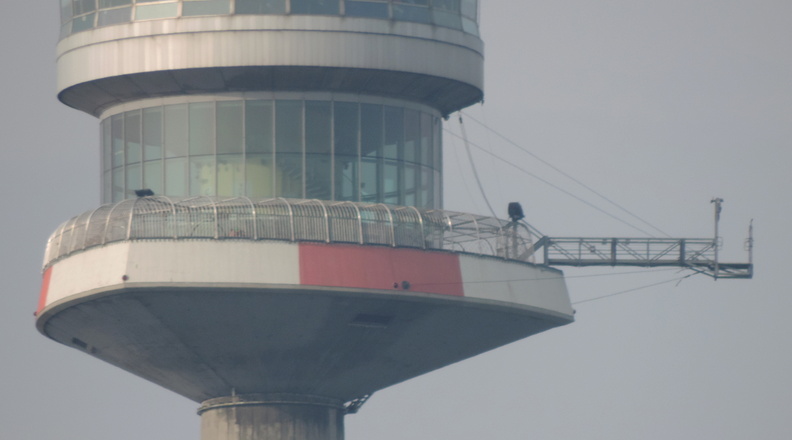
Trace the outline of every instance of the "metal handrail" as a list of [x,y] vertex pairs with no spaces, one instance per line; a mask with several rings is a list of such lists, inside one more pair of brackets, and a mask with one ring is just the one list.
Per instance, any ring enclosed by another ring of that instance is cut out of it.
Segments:
[[[143,200],[127,200],[104,206],[71,219],[57,228],[48,241],[44,264],[45,267],[76,252],[117,242],[152,239],[165,240],[167,231],[172,231],[172,240],[194,239],[207,240],[215,239],[258,240],[315,241],[319,236],[328,242],[350,243],[349,237],[356,237],[360,244],[370,243],[431,250],[442,250],[494,256],[521,261],[530,261],[529,256],[504,252],[497,244],[506,240],[518,240],[521,246],[531,247],[530,234],[519,233],[513,236],[505,227],[509,221],[443,210],[431,210],[407,207],[416,217],[393,214],[397,210],[406,208],[382,204],[277,198],[273,199],[252,199],[245,197],[213,198],[207,197],[180,199],[161,196],[144,197],[154,203],[161,203],[170,209],[152,211]],[[79,217],[86,218],[85,230],[96,230],[90,241],[86,238],[79,243],[63,243],[64,239],[72,241],[72,231]],[[362,224],[367,221],[360,212],[366,209],[375,209],[386,216],[376,228],[367,228]],[[257,207],[268,203],[285,205],[285,213],[262,216]],[[319,222],[310,214],[293,208],[304,203],[321,209],[323,220]],[[261,227],[268,223],[272,226],[284,221],[289,227],[289,236],[279,236],[278,228]],[[345,217],[335,206],[353,206],[356,218]],[[343,236],[335,240],[330,232],[330,221],[334,221],[334,228],[342,228]],[[124,233],[108,226],[120,223],[128,228]],[[219,215],[218,207],[221,203],[224,210],[232,210],[233,215]],[[253,224],[253,231],[242,234],[238,231],[248,231],[247,225]],[[97,223],[101,228],[90,228],[92,223]],[[185,210],[191,213],[186,216],[179,214]]]

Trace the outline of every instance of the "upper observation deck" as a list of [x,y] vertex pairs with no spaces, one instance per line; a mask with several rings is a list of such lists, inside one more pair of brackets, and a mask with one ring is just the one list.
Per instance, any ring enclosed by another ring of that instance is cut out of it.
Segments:
[[171,1],[127,0],[63,0],[62,29],[58,52],[58,85],[60,101],[95,116],[116,105],[140,99],[199,93],[219,93],[254,91],[327,91],[400,98],[424,104],[447,114],[477,102],[483,98],[483,44],[478,35],[478,6],[476,0],[351,1],[347,0],[191,0]]

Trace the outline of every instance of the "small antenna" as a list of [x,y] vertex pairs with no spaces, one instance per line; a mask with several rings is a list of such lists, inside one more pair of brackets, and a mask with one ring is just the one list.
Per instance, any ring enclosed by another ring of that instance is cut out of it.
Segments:
[[721,198],[714,198],[710,201],[715,204],[714,223],[714,240],[713,244],[714,248],[714,272],[713,276],[716,281],[718,279],[719,271],[719,224],[720,216],[722,209],[722,204],[724,200]]

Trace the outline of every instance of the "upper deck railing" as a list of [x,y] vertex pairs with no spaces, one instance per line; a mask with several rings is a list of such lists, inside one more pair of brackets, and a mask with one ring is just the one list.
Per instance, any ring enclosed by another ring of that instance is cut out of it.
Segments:
[[154,239],[275,240],[378,245],[461,252],[492,256],[532,263],[532,240],[528,229],[500,219],[472,214],[440,210],[429,210],[406,206],[281,198],[267,199],[200,197],[179,199],[160,196],[149,196],[108,204],[73,218],[59,226],[49,239],[44,260],[45,268],[61,258],[94,247],[122,241]]

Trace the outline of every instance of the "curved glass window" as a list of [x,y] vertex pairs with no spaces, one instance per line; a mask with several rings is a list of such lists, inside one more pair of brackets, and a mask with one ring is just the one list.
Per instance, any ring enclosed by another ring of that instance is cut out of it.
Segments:
[[429,24],[461,30],[467,33],[478,35],[478,0],[60,0],[61,20],[61,39],[71,34],[100,27],[129,22],[180,17],[216,15],[268,15],[336,15],[405,21]]
[[128,111],[105,118],[101,121],[103,202],[114,202],[135,197],[135,190],[149,188],[156,194],[179,197],[192,196],[226,196],[277,197],[374,202],[430,208],[440,208],[441,159],[440,120],[438,115],[427,110],[375,103],[338,100],[264,99],[210,101],[167,105]]

